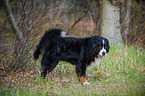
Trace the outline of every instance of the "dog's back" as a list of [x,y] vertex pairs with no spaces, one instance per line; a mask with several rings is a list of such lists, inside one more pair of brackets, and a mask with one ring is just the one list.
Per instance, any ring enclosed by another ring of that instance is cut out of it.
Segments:
[[44,35],[41,39],[38,45],[37,46],[37,47],[33,55],[35,60],[37,60],[39,57],[39,55],[44,53],[50,45],[51,40],[57,37],[65,37],[66,36],[66,32],[63,31],[59,29],[48,29],[50,30],[46,31]]

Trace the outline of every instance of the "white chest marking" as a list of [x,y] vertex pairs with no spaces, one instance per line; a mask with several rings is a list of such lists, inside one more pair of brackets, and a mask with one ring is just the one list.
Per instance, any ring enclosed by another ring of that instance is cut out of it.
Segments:
[[94,59],[96,60],[93,62],[91,62],[90,66],[86,67],[89,69],[90,69],[97,65],[98,67],[99,65],[99,64],[103,59],[105,57],[99,57]]

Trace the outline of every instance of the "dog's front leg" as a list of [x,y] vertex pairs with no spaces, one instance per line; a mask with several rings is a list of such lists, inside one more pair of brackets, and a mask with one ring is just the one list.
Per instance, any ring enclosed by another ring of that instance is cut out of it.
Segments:
[[86,67],[84,66],[78,67],[77,65],[76,70],[76,72],[79,78],[79,79],[83,85],[89,85],[90,83],[86,81]]
[[90,83],[86,81],[86,78],[82,76],[79,76],[79,80],[81,81],[83,85],[89,85]]

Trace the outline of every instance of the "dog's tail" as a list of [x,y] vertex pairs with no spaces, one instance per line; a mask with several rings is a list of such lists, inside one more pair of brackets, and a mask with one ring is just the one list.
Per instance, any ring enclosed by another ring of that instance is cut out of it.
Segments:
[[45,53],[45,52],[48,48],[50,45],[51,40],[57,37],[65,37],[66,36],[66,32],[63,31],[59,29],[48,29],[50,30],[46,31],[44,35],[41,39],[38,45],[37,46],[37,47],[33,55],[35,60],[37,60],[39,57],[39,55]]

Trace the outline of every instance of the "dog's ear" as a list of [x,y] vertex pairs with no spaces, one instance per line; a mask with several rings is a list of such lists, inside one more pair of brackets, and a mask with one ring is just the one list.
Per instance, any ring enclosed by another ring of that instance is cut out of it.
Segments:
[[92,48],[100,48],[101,46],[101,38],[96,35],[96,37],[95,35],[92,41]]
[[102,45],[97,42],[95,42],[94,44],[93,42],[92,48],[98,48]]

